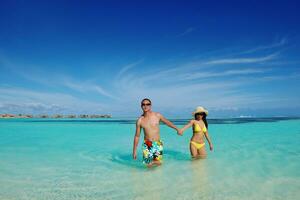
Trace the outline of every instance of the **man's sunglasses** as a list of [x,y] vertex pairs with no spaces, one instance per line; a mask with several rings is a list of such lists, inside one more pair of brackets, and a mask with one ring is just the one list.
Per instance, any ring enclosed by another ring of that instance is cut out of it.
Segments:
[[145,106],[150,106],[152,104],[150,103],[143,103],[140,105]]

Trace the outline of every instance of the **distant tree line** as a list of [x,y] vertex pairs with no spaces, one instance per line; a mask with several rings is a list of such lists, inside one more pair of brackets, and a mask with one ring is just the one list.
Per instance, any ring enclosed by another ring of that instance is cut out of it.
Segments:
[[46,114],[33,115],[25,114],[0,114],[0,118],[111,118],[112,116],[108,114],[101,115],[99,114],[89,114],[91,115],[86,114],[82,114],[78,115],[72,114],[67,115],[59,114],[50,115]]

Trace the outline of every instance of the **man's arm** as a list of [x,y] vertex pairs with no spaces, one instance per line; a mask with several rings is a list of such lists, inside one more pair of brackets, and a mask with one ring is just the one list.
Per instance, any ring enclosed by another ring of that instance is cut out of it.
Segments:
[[137,158],[136,151],[138,144],[141,130],[140,119],[138,119],[136,123],[136,130],[134,138],[133,149],[133,159],[136,159]]
[[161,121],[168,126],[174,129],[179,133],[177,134],[180,134],[179,129],[170,121],[165,118],[159,113],[158,114],[158,115]]

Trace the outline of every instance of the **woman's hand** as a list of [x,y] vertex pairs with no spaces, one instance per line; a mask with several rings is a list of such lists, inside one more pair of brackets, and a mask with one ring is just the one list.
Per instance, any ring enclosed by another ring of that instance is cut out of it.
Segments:
[[210,144],[210,151],[213,151],[213,146],[214,145]]
[[178,129],[177,133],[178,131],[178,135],[182,136],[183,134],[183,129]]

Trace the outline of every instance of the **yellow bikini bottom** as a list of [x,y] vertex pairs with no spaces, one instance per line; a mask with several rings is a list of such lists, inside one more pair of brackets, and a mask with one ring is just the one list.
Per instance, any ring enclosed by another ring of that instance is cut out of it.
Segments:
[[198,143],[194,141],[190,141],[190,143],[196,147],[197,150],[198,148],[198,150],[205,146],[205,143]]

